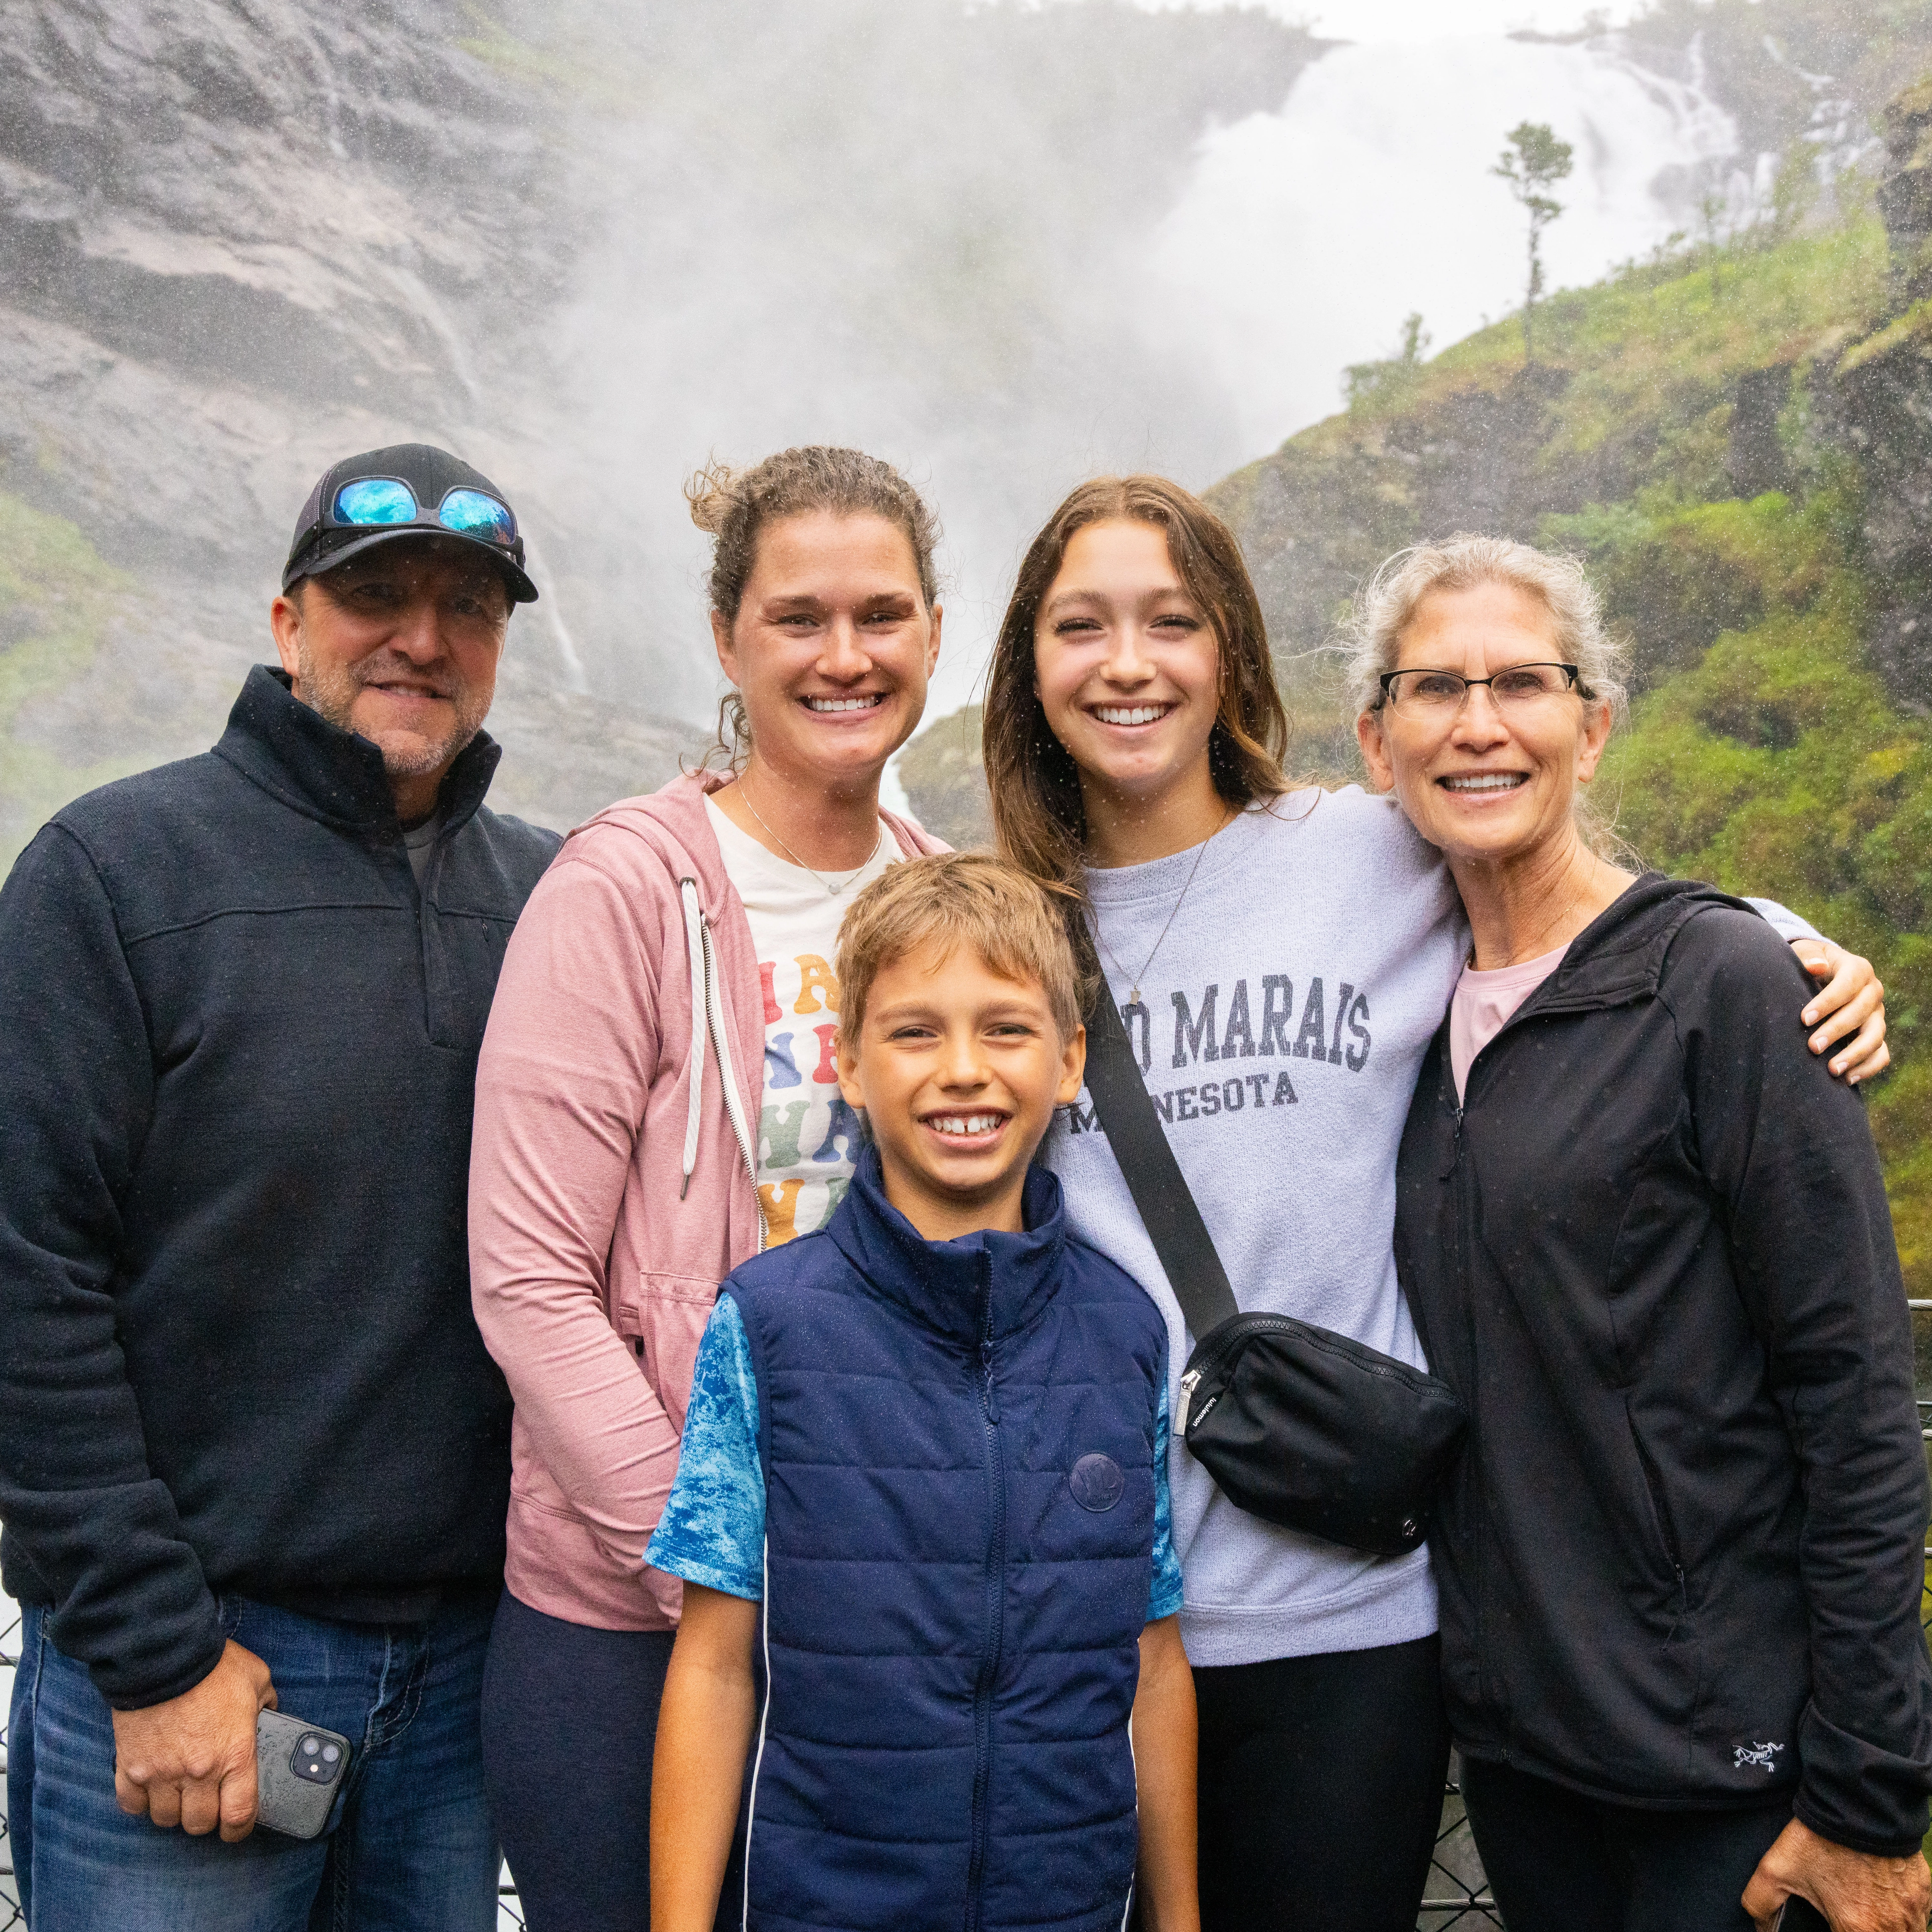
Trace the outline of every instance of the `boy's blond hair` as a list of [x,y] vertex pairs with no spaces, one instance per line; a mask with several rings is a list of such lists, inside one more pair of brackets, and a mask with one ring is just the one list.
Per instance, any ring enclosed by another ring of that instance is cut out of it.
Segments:
[[840,934],[836,970],[840,994],[842,1034],[848,1046],[856,1048],[869,993],[880,970],[931,940],[949,952],[967,946],[996,974],[1018,982],[1033,981],[1042,988],[1062,1042],[1070,1039],[1081,1024],[1076,970],[1065,928],[1046,892],[1029,876],[1004,860],[983,854],[947,853],[896,863],[861,892],[844,916]]

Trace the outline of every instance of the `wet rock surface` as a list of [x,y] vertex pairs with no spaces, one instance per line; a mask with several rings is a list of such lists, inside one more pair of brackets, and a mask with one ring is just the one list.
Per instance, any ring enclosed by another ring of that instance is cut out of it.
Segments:
[[1932,74],[1888,103],[1884,116],[1886,163],[1876,196],[1890,250],[1894,298],[1901,311],[1876,332],[1844,350],[1825,373],[1823,420],[1856,456],[1864,482],[1862,533],[1876,594],[1867,639],[1868,656],[1896,701],[1915,712],[1932,712]]
[[[203,748],[217,734],[249,662],[272,656],[265,616],[296,509],[316,473],[345,452],[422,436],[455,444],[486,466],[509,452],[476,421],[490,388],[506,380],[545,277],[557,274],[556,174],[524,95],[464,46],[473,16],[457,4],[381,4],[319,10],[268,0],[235,8],[116,0],[0,0],[0,490],[73,524],[128,582],[92,655],[5,719],[20,761],[51,759],[81,781]],[[532,816],[566,824],[588,808],[586,780],[622,765],[636,789],[662,782],[692,734],[613,706],[548,702],[557,667],[548,615],[519,615],[494,729],[514,747],[565,734],[506,786]],[[30,817],[50,802],[44,784],[32,790]],[[32,826],[9,826],[9,850]]]
[[[936,454],[957,540],[990,548],[960,496],[1032,511],[1032,469],[1061,472],[1070,438],[1091,461],[1095,416],[1154,364],[1117,290],[1128,233],[1157,218],[1206,125],[1277,104],[1317,44],[1259,12],[1152,15],[1124,5],[967,8],[951,0],[724,0],[700,10],[652,0],[616,14],[580,0],[387,0],[321,10],[276,0],[0,0],[0,494],[72,525],[100,561],[132,579],[72,676],[0,682],[0,752],[38,774],[6,811],[32,815],[58,785],[203,747],[218,731],[241,665],[268,652],[265,611],[295,512],[320,470],[346,452],[418,438],[451,446],[502,483],[528,528],[542,601],[512,625],[512,664],[492,725],[512,748],[498,786],[555,824],[580,817],[600,786],[655,784],[699,743],[716,676],[678,479],[713,451],[742,462],[784,440],[877,442],[928,488]],[[1168,413],[1185,425],[1198,399],[1168,384]]]
[[[211,496],[259,450],[282,450],[292,436],[328,448],[401,416],[460,420],[494,370],[476,345],[500,339],[529,301],[552,176],[516,93],[460,46],[466,16],[460,7],[377,5],[319,11],[270,0],[235,9],[116,0],[0,0],[0,258],[6,261],[0,399],[8,474],[24,463],[52,472],[40,499],[118,542],[177,520],[167,513],[200,483]],[[224,550],[244,535],[225,502],[230,532],[183,528],[176,539]]]

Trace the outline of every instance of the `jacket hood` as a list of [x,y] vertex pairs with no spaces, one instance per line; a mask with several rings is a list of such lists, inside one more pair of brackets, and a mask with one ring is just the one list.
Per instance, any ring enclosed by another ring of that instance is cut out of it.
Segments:
[[[691,989],[692,1028],[687,1055],[688,1102],[683,1159],[685,1185],[695,1168],[703,1109],[703,1048],[707,1022],[718,1051],[728,1108],[748,1170],[756,1170],[755,1090],[745,1114],[730,1037],[731,1025],[716,963],[704,944],[707,922],[727,918],[743,928],[746,919],[705,806],[706,796],[733,782],[728,774],[703,770],[681,774],[653,794],[618,802],[574,830],[572,838],[603,826],[619,829],[640,838],[664,866],[681,904]],[[906,856],[944,849],[914,824],[880,808],[880,814]],[[763,1033],[748,1016],[742,1016],[747,1065],[758,1066]]]
[[1700,882],[1675,879],[1652,871],[1640,876],[1570,944],[1560,965],[1524,1004],[1523,1012],[1575,1010],[1618,1004],[1656,994],[1671,943],[1685,922],[1706,906],[1720,906],[1756,914],[1746,902]]
[[[618,826],[646,838],[658,846],[676,875],[694,878],[706,906],[716,906],[730,888],[722,852],[705,810],[705,799],[735,781],[729,772],[702,770],[678,775],[653,793],[620,800],[601,811],[568,836],[573,838],[598,826]],[[914,822],[880,806],[878,814],[908,857],[946,850]]]
[[[304,815],[334,826],[394,836],[398,828],[394,802],[380,747],[362,736],[341,730],[292,695],[291,678],[278,667],[253,666],[214,752],[272,796]],[[502,755],[500,746],[481,730],[456,758],[442,782],[436,802],[446,832],[454,831],[476,814]]]
[[862,1152],[851,1185],[826,1230],[843,1255],[876,1293],[902,1307],[917,1321],[970,1349],[988,1339],[998,1341],[1030,1325],[1050,1299],[1060,1276],[1066,1240],[1060,1184],[1052,1171],[1036,1165],[1028,1169],[1022,1202],[1026,1232],[1018,1234],[984,1230],[946,1241],[927,1241],[886,1198],[878,1150],[868,1143]]
[[620,800],[600,811],[567,835],[566,844],[597,827],[616,827],[642,838],[658,851],[674,880],[688,876],[696,880],[706,906],[720,906],[730,886],[722,854],[704,809],[704,798],[728,782],[726,774],[701,770],[674,777],[656,792]]

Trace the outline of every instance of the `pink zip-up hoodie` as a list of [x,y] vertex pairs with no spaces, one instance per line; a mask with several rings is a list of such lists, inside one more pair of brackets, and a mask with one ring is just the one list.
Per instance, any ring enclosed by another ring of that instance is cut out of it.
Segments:
[[[469,1198],[471,1271],[476,1318],[515,1399],[506,1583],[530,1607],[573,1622],[612,1630],[666,1629],[677,1622],[682,1586],[642,1562],[674,1477],[696,1350],[722,1278],[763,1244],[754,1175],[762,1089],[764,1004],[751,932],[703,802],[729,779],[714,772],[678,778],[655,794],[615,803],[573,832],[530,898],[509,943],[479,1059]],[[880,814],[908,856],[946,849],[910,821]]]

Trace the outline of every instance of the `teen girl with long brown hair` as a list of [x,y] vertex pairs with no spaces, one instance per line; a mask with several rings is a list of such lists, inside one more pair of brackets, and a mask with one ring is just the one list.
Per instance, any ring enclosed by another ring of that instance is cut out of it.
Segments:
[[[985,716],[986,765],[1001,850],[1065,898],[1089,964],[1118,1005],[1178,1160],[1244,1309],[1290,1314],[1420,1366],[1424,1359],[1391,1257],[1396,1151],[1418,1072],[1468,952],[1468,932],[1448,871],[1389,799],[1292,785],[1282,768],[1289,736],[1257,598],[1233,536],[1202,502],[1162,478],[1136,477],[1085,483],[1064,502],[1028,550],[997,644]],[[1436,1594],[1426,1552],[1378,1558],[1271,1526],[1238,1509],[1178,1444],[1171,1466],[1174,1538],[1186,1582],[1182,1628],[1198,1680],[1202,1921],[1210,1932],[1322,1926],[1326,1932],[1406,1932],[1415,1924],[1438,1820],[1449,1742],[1438,1682]],[[1042,1152],[1061,1177],[1073,1228],[1134,1273],[1166,1312],[1174,1384],[1190,1352],[1182,1316],[1109,1147],[1083,1098],[1055,1127]],[[1877,991],[1864,963],[1823,949],[1836,975],[1806,1010],[1807,1024],[1831,1012],[1814,1044],[1846,1039],[1834,1072],[1882,1049]]]

